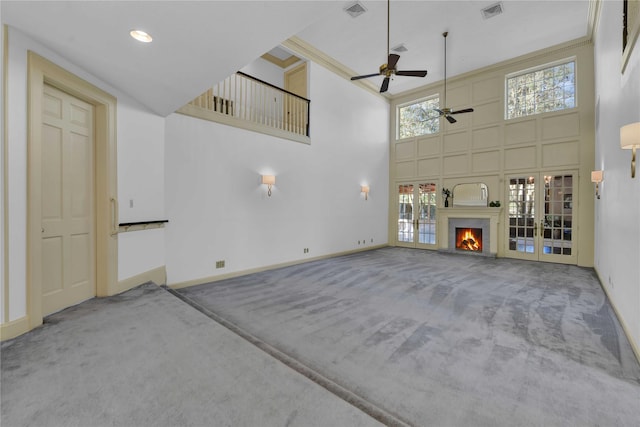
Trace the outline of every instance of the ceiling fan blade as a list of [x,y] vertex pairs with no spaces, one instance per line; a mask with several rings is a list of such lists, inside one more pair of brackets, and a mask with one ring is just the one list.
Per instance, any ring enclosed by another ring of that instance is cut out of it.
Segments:
[[383,81],[380,89],[380,93],[383,93],[387,91],[389,86],[390,78],[389,77],[385,77]]
[[380,74],[381,73],[377,73],[373,74],[363,75],[351,77],[350,81],[351,80],[356,80],[373,77],[375,76],[379,76]]
[[448,115],[446,115],[445,118],[446,118],[448,122],[452,124],[457,122],[458,121],[454,118]]
[[410,71],[396,71],[395,74],[401,76],[402,76],[425,77],[427,74],[427,70],[414,70]]
[[394,69],[397,63],[400,58],[400,56],[396,54],[389,54],[387,63],[388,67],[388,69]]
[[465,113],[472,112],[475,110],[472,108],[466,108],[468,109],[464,109],[455,111],[451,111],[450,114],[454,114]]

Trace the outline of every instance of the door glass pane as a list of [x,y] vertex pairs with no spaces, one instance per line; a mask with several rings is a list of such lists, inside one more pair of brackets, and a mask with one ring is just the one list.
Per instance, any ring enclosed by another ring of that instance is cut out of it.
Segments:
[[534,230],[535,218],[535,177],[520,177],[510,179],[509,186],[509,250],[520,252],[531,253],[535,252]]
[[573,198],[573,175],[559,175],[557,176],[545,176],[544,215],[543,246],[543,253],[547,254],[564,255],[571,255],[572,251],[572,220]]
[[436,244],[436,183],[426,183],[424,184],[419,184],[419,214],[418,212],[419,228],[418,230],[419,234],[419,243],[424,244]]
[[398,242],[413,242],[413,185],[399,185],[398,190]]

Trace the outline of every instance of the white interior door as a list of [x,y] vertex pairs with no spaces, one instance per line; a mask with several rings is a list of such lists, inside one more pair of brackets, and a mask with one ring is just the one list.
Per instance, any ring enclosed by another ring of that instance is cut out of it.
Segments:
[[577,245],[574,238],[574,224],[576,224],[574,205],[577,201],[577,174],[573,172],[530,174],[524,176],[512,176],[508,178],[507,189],[508,210],[506,254],[510,257],[573,264],[577,263]]
[[94,115],[93,106],[45,84],[44,93],[42,134],[42,215],[41,219],[42,257],[41,269],[42,275],[42,303],[43,315],[47,315],[95,296],[96,292],[95,266],[94,149]]

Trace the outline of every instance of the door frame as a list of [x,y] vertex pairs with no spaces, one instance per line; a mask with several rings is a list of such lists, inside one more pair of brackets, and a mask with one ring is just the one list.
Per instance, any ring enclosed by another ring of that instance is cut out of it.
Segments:
[[393,228],[394,226],[393,237],[395,246],[422,249],[437,249],[439,245],[438,218],[436,213],[435,225],[436,229],[435,236],[435,244],[419,243],[419,235],[412,221],[413,233],[413,242],[403,242],[399,241],[398,236],[399,207],[398,188],[401,185],[410,185],[414,186],[412,213],[414,217],[413,222],[416,219],[414,213],[418,211],[415,205],[417,202],[419,206],[419,186],[422,184],[435,184],[436,188],[436,208],[438,208],[438,189],[441,188],[439,180],[431,179],[417,179],[412,180],[406,180],[396,181],[392,193],[394,197],[393,210]]
[[[514,173],[505,175],[504,180],[504,198],[506,207],[505,211],[503,248],[504,256],[508,258],[574,265],[578,265],[579,235],[578,230],[579,210],[577,206],[579,202],[579,170],[570,168],[562,170],[541,170],[533,172]],[[543,226],[538,227],[538,224],[545,219],[544,207],[545,199],[544,190],[545,192],[544,176],[560,176],[563,175],[573,175],[572,186],[572,251],[571,255],[560,255],[546,254],[543,252],[544,240],[543,234],[544,230]],[[536,234],[534,234],[534,240],[536,249],[534,253],[520,253],[509,249],[510,222],[509,211],[509,182],[511,178],[519,178],[528,176],[534,177],[536,181],[534,208],[536,212],[534,219]]]
[[94,106],[95,205],[96,283],[96,296],[114,295],[117,291],[118,231],[117,207],[116,98],[29,50],[28,54],[27,101],[27,269],[26,273],[27,303],[27,314],[30,330],[43,323],[42,300],[41,214],[42,210],[41,186],[42,142],[42,117],[44,85],[47,84],[61,90]]

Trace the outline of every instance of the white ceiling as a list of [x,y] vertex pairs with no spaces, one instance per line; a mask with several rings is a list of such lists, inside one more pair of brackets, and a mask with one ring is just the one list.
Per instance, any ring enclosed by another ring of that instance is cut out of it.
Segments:
[[[19,29],[58,54],[132,97],[162,116],[168,115],[201,93],[211,84],[222,80],[290,37],[296,35],[358,74],[375,73],[386,60],[387,2],[378,0],[360,0],[368,12],[354,19],[344,11],[353,1],[321,1],[299,0],[262,1],[14,1],[2,0],[1,5],[2,22]],[[487,20],[483,19],[480,10],[496,1],[413,1],[391,0],[391,47],[403,42],[409,51],[401,54],[398,70],[428,69],[427,78],[397,77],[391,83],[389,93],[394,94],[437,81],[443,78],[443,31],[449,31],[447,42],[447,73],[450,77],[556,44],[588,35],[589,0],[503,0],[504,14]],[[127,33],[134,28],[146,30],[155,38],[152,44],[142,44],[131,39]],[[379,85],[383,77],[373,77],[372,82]]]

